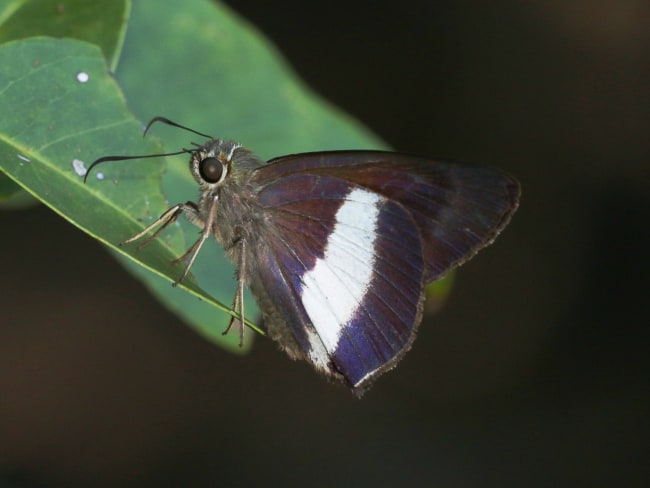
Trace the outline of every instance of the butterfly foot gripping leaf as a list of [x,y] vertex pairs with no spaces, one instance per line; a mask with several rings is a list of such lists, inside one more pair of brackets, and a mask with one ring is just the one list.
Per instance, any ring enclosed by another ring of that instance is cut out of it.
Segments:
[[[151,238],[181,214],[201,229],[200,237],[185,254],[187,264],[182,281],[204,242],[212,235],[237,267],[238,286],[233,305],[243,323],[243,288],[248,284],[261,309],[268,334],[293,358],[306,360],[331,379],[346,384],[360,396],[376,378],[393,367],[411,346],[422,318],[425,286],[471,258],[477,251],[491,243],[509,221],[518,204],[520,189],[517,180],[502,171],[478,166],[433,161],[420,157],[383,151],[337,151],[297,154],[277,158],[265,163],[239,144],[192,131],[209,139],[204,145],[181,151],[190,155],[190,170],[199,186],[199,202],[174,205],[159,220],[126,242],[137,240],[160,225]],[[102,162],[136,158],[132,156],[110,156],[97,160],[91,167]],[[190,130],[159,116],[150,123],[158,121]]]

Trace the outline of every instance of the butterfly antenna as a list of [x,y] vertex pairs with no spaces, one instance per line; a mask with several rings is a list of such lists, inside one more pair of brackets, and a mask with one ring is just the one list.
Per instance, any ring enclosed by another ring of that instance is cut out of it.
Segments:
[[122,155],[105,156],[93,161],[85,173],[83,181],[86,183],[88,176],[93,168],[100,164],[105,162],[116,161],[120,161],[136,159],[144,159],[149,158],[170,156],[189,153],[193,153],[193,149],[183,149],[183,150],[174,152],[166,153],[143,155],[130,156]]
[[[86,183],[88,176],[93,168],[99,164],[111,161],[121,161],[135,159],[142,159],[149,158],[170,156],[193,152],[193,150],[184,148],[183,150],[175,152],[156,154],[133,156],[117,155],[101,157],[93,162],[88,168],[84,177],[84,183]],[[142,137],[146,136],[150,128],[154,123],[159,122],[172,126],[183,129],[195,134],[209,139],[213,139],[213,137],[177,123],[167,118],[160,116],[156,116],[151,119],[146,126]],[[199,147],[201,146],[193,142],[195,146]]]
[[172,126],[186,130],[200,136],[205,137],[209,139],[213,139],[213,137],[177,123],[167,118],[160,116],[156,116],[151,119],[146,126],[143,136],[146,135],[149,129],[154,123],[159,122]]

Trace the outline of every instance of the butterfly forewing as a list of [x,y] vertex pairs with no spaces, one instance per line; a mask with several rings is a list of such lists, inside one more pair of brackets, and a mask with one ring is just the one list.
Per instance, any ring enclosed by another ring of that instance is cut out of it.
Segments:
[[[415,222],[403,206],[367,189],[330,176],[295,174],[277,180],[260,191],[259,201],[267,211],[268,227],[263,265],[259,269],[273,302],[279,306],[296,340],[304,349],[304,355],[325,372],[342,376],[350,385],[357,386],[396,357],[410,341],[414,325],[419,321],[423,262],[420,237]],[[283,281],[286,286],[267,285]],[[327,188],[326,197],[320,191]]]
[[392,366],[410,346],[420,320],[425,283],[435,280],[489,243],[506,223],[516,207],[519,186],[509,176],[496,170],[424,161],[416,157],[375,151],[345,151],[296,155],[276,159],[255,171],[251,180],[256,188],[266,224],[264,243],[258,247],[258,269],[252,288],[264,288],[283,323],[277,326],[289,328],[299,352],[319,369],[359,390],[381,373]]
[[489,244],[508,223],[518,204],[520,189],[519,183],[508,174],[496,169],[473,165],[432,161],[417,156],[379,151],[335,151],[284,156],[271,161],[257,172],[260,183],[296,173],[315,175],[329,175],[362,186],[404,205],[412,215],[422,236],[425,260],[425,281],[429,282],[441,278],[446,272],[470,258],[481,248]]

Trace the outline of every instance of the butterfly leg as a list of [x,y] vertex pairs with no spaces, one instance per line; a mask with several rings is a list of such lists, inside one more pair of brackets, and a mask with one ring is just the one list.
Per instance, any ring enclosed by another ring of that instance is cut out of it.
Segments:
[[177,220],[181,214],[191,222],[202,228],[201,234],[198,240],[180,257],[174,260],[174,262],[182,261],[187,259],[188,261],[181,275],[171,286],[177,286],[187,275],[200,249],[207,238],[211,235],[216,216],[216,211],[218,199],[215,195],[210,206],[207,219],[203,220],[195,203],[191,202],[176,204],[163,213],[157,220],[137,234],[121,243],[122,245],[131,243],[141,238],[158,226],[161,226],[157,230],[137,247],[141,248],[144,247],[152,242],[160,233],[164,229]]
[[185,217],[191,222],[197,224],[204,224],[200,236],[184,254],[173,261],[176,262],[187,261],[185,268],[178,279],[171,284],[175,287],[184,280],[193,264],[204,242],[212,235],[214,224],[216,220],[218,197],[214,196],[210,204],[207,219],[202,220],[196,207],[190,207],[192,210],[188,212],[183,212]]
[[176,204],[167,210],[155,221],[137,234],[126,240],[121,242],[120,245],[128,244],[138,240],[155,228],[155,227],[160,226],[155,232],[144,241],[138,245],[138,248],[143,248],[152,242],[160,233],[163,230],[176,221],[181,214],[187,215],[190,214],[194,214],[198,215],[198,210],[196,206],[193,202],[188,202],[184,204]]
[[244,327],[245,321],[243,292],[244,294],[244,280],[246,267],[245,252],[245,240],[240,239],[238,244],[240,248],[238,267],[238,286],[233,301],[232,310],[239,312],[239,319],[231,316],[230,320],[228,325],[222,334],[226,335],[237,321],[239,325],[239,346],[242,347],[244,339]]

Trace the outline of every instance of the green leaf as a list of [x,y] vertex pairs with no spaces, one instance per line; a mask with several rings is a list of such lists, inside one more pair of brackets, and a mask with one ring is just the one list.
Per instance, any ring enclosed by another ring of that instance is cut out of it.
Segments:
[[[116,66],[126,29],[128,14],[130,10],[130,0],[104,0],[89,2],[85,0],[69,0],[65,2],[58,0],[5,0],[0,5],[0,44],[15,40],[24,39],[37,36],[65,37],[88,41],[101,47],[104,54],[110,61],[111,70]],[[25,198],[20,187],[0,173],[0,203],[5,202],[2,208],[20,207],[33,202],[32,198]]]
[[[96,46],[68,39],[35,38],[0,45],[0,113],[12,115],[0,118],[0,169],[26,190],[69,221],[122,254],[127,254],[145,267],[173,281],[182,270],[171,261],[185,250],[185,242],[179,228],[173,228],[145,249],[121,248],[115,245],[156,218],[160,209],[166,205],[160,191],[160,177],[163,167],[163,161],[153,161],[146,166],[113,165],[96,172],[90,178],[92,184],[83,184],[83,168],[100,153],[111,153],[120,150],[135,152],[143,150],[160,151],[160,146],[141,141],[141,127],[127,110],[122,96],[114,80],[109,76],[105,60]],[[206,300],[214,301],[190,276],[182,286]],[[88,82],[80,82],[77,75],[82,72],[88,75]],[[187,298],[181,290],[171,289],[173,294]]]
[[[87,163],[101,156],[115,154],[148,154],[163,151],[140,137],[140,127],[131,116],[97,49],[68,40],[39,39],[0,46],[0,110],[13,116],[0,121],[0,168],[60,214],[117,251],[126,267],[140,278],[163,303],[187,320],[195,329],[216,342],[232,346],[237,340],[234,333],[224,343],[221,334],[229,315],[216,313],[215,299],[229,304],[235,291],[232,268],[214,242],[203,248],[192,270],[196,278],[184,284],[204,302],[168,285],[178,277],[183,267],[170,265],[170,259],[180,256],[197,237],[197,228],[182,222],[165,231],[150,246],[138,252],[133,246],[119,247],[115,244],[139,231],[172,204],[197,199],[197,189],[187,169],[187,157],[171,158],[162,180],[162,196],[158,184],[163,161],[149,160],[106,163],[98,167],[84,187],[73,167],[74,159]],[[236,139],[265,158],[308,150],[383,147],[377,138],[306,88],[271,46],[256,30],[221,5],[201,0],[187,0],[180,11],[172,0],[141,0],[135,3],[116,76],[123,90],[130,109],[143,121],[160,114],[218,137]],[[196,136],[166,127],[154,127],[155,134],[163,135],[167,152],[187,147]],[[79,83],[75,76],[80,70],[90,74],[89,83]],[[247,317],[254,317],[254,303],[246,296]]]
[[86,0],[68,0],[64,2],[60,0],[4,0],[0,8],[0,45],[9,41],[41,36],[75,38],[100,46],[112,69],[116,66],[127,25],[128,14],[131,8],[129,0],[98,0],[90,2]]
[[[116,75],[133,111],[145,120],[155,115],[162,115],[220,138],[237,140],[266,159],[284,154],[314,150],[386,147],[379,139],[343,112],[331,105],[305,86],[276,50],[256,29],[220,3],[201,0],[189,0],[183,3],[183,9],[175,9],[177,2],[173,0],[142,0],[135,3],[122,57]],[[187,145],[188,134],[175,129],[163,132],[169,150]],[[185,159],[181,157],[180,172],[190,181]],[[159,55],[151,56],[155,50]]]
[[8,178],[4,177],[0,173],[0,203],[3,203],[9,200],[18,194],[22,191],[21,187]]
[[454,281],[455,271],[452,271],[443,278],[437,281],[431,283],[427,286],[425,291],[426,295],[426,299],[424,311],[426,315],[433,315],[443,308],[449,297]]

